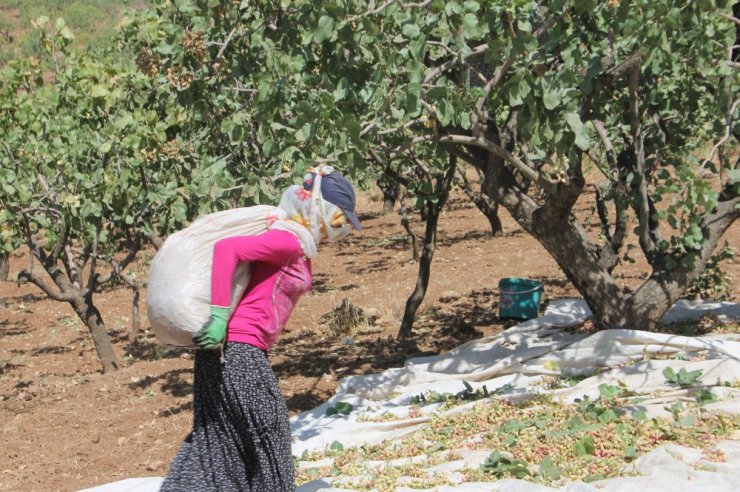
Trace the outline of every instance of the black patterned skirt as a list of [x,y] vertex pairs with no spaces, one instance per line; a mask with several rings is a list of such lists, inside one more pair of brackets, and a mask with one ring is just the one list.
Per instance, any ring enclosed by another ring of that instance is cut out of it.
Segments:
[[228,343],[224,352],[225,362],[221,363],[219,351],[198,351],[195,356],[194,375],[194,417],[193,428],[172,463],[160,490],[166,492],[210,491],[279,492],[295,490],[288,411],[265,352],[257,347],[241,343]]

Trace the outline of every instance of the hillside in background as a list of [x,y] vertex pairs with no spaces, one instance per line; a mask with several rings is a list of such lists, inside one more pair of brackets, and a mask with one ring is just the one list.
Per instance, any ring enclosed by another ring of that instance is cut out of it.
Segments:
[[40,16],[46,16],[53,20],[61,17],[75,34],[77,46],[104,46],[112,41],[117,26],[127,9],[141,9],[152,3],[146,0],[0,0],[0,66],[19,56],[31,56],[37,52],[37,36],[31,23]]

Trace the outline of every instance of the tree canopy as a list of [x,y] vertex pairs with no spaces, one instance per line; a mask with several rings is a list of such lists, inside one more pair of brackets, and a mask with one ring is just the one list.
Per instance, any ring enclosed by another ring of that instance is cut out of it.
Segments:
[[[116,50],[96,54],[67,52],[66,46],[73,35],[60,20],[43,35],[54,80],[47,82],[36,59],[16,60],[0,74],[0,161],[0,221],[5,252],[26,244],[58,285],[41,287],[55,299],[90,298],[99,280],[95,264],[104,261],[116,277],[146,239],[168,234],[199,214],[216,209],[268,201],[315,162],[331,162],[363,184],[382,176],[402,184],[433,220],[427,225],[426,277],[416,288],[423,295],[433,251],[436,218],[461,165],[472,165],[482,176],[479,187],[469,192],[480,203],[505,207],[520,225],[548,250],[603,323],[610,326],[650,327],[700,273],[724,232],[738,217],[738,63],[731,58],[738,23],[728,1],[704,0],[679,4],[668,0],[443,1],[163,0],[145,12],[133,15],[123,23]],[[651,266],[646,281],[633,292],[623,292],[611,274],[616,266],[639,253]],[[594,193],[602,225],[600,237],[590,236],[572,213],[574,205],[586,193]],[[603,178],[596,191],[586,186],[585,175],[595,169]],[[45,286],[30,267],[20,276]],[[84,265],[93,266],[88,281],[81,280]]]
[[[145,60],[155,82],[193,112],[188,122],[207,129],[211,149],[228,149],[231,164],[244,163],[262,179],[290,170],[300,171],[313,160],[329,160],[359,175],[369,166],[372,174],[383,173],[403,183],[421,206],[438,200],[454,156],[475,166],[483,177],[480,195],[505,206],[521,225],[547,248],[602,321],[611,326],[650,325],[672,304],[710,256],[723,232],[737,218],[737,63],[730,59],[737,25],[728,2],[617,1],[561,0],[552,2],[450,1],[248,1],[238,2],[180,0],[169,2],[127,26],[126,38]],[[586,191],[584,173],[595,168],[604,176],[596,196],[603,225],[601,238],[589,237],[570,211]],[[621,292],[611,274],[617,263],[641,253],[653,269],[637,292]],[[631,233],[637,236],[640,251],[628,250]]]

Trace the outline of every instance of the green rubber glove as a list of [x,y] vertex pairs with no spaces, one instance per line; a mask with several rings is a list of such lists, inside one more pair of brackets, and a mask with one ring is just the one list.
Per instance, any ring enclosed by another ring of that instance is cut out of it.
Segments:
[[229,319],[229,307],[211,306],[210,316],[208,320],[199,331],[194,334],[192,338],[193,342],[201,348],[209,350],[220,348],[225,338]]

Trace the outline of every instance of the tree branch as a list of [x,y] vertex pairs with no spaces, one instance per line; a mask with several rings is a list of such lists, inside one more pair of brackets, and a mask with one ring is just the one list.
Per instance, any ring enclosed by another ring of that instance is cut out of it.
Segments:
[[411,127],[417,124],[423,123],[428,120],[425,118],[417,118],[407,122],[401,126],[385,130],[378,132],[378,135],[383,136],[401,131]]
[[141,247],[140,240],[137,238],[129,250],[125,258],[120,262],[116,262],[115,260],[111,260],[110,263],[113,270],[104,276],[100,276],[98,280],[98,284],[103,284],[109,281],[115,276],[119,276],[131,286],[131,285],[127,280],[128,277],[124,274],[125,269],[127,268],[136,257]]
[[650,218],[645,157],[640,116],[638,91],[639,87],[640,72],[639,65],[632,68],[629,78],[630,114],[630,124],[634,153],[636,161],[636,171],[640,179],[637,189],[639,200],[637,213],[638,219],[639,243],[648,261],[651,265],[655,262],[656,248],[651,236],[649,224]]
[[484,94],[479,97],[475,105],[475,109],[472,115],[472,127],[475,134],[480,134],[480,125],[485,122],[487,118],[482,118],[483,114],[483,107],[493,88],[497,86],[503,78],[504,75],[513,64],[516,58],[513,51],[499,68],[491,79],[484,85]]
[[232,29],[229,33],[226,38],[221,45],[221,47],[218,52],[216,56],[214,61],[219,60],[227,48],[231,41],[236,31],[238,26]]
[[591,122],[602,142],[609,166],[614,171],[618,173],[619,172],[614,152],[613,145],[603,124],[600,120],[594,119]]
[[[374,9],[371,9],[362,14],[361,13],[361,17],[378,14],[382,12],[389,6],[397,2],[399,0],[386,0],[386,1]],[[403,8],[422,8],[428,6],[431,2],[431,0],[424,0],[426,1],[415,3],[411,3],[399,2]]]
[[691,280],[699,275],[712,254],[723,235],[740,215],[740,197],[735,197],[734,199],[720,202],[716,210],[709,217],[702,221],[701,226],[704,232],[705,241],[698,253],[699,259],[692,263],[679,261],[677,267],[671,270],[657,269],[631,297],[631,299],[650,298],[661,300],[666,298],[671,302],[683,293],[671,291],[672,287],[675,291],[676,286],[687,286]]
[[400,194],[399,198],[401,221],[402,226],[409,236],[412,244],[412,260],[419,261],[419,255],[418,240],[416,234],[412,231],[408,215],[408,208],[405,200],[406,192],[404,189],[404,192]]
[[67,275],[70,280],[76,287],[81,288],[81,275],[79,266],[75,259],[72,249],[68,244],[64,246],[65,253],[65,257],[66,261],[62,262],[65,268]]
[[713,158],[716,151],[730,138],[733,121],[733,115],[737,107],[740,102],[740,100],[735,100],[730,109],[725,117],[726,122],[725,131],[723,136],[713,147],[706,158],[702,163],[701,168],[704,168]]
[[43,279],[34,273],[24,269],[18,273],[18,283],[21,284],[28,282],[32,283],[38,287],[48,296],[56,301],[65,302],[72,302],[77,299],[76,295],[71,293],[59,292],[54,291]]
[[91,261],[86,290],[86,295],[91,295],[94,293],[98,279],[97,267],[98,253],[98,245],[99,243],[101,226],[97,223],[95,234],[92,245],[91,254]]
[[422,83],[426,84],[435,79],[449,69],[462,61],[473,56],[476,56],[486,52],[489,48],[488,44],[482,44],[475,47],[465,56],[462,59],[456,58],[449,60],[436,68],[426,76]]
[[396,170],[392,169],[389,163],[383,159],[381,157],[376,151],[371,149],[370,152],[371,156],[383,169],[384,173],[397,182],[406,187],[408,187],[409,183],[407,179],[400,175]]
[[391,161],[411,149],[416,145],[420,143],[435,141],[442,143],[448,143],[473,146],[482,148],[495,155],[503,159],[510,164],[527,178],[543,187],[549,187],[556,183],[552,182],[548,180],[534,169],[531,168],[519,158],[510,153],[496,143],[481,136],[453,135],[444,135],[436,138],[432,135],[422,135],[411,139],[392,149],[385,150],[388,157]]
[[50,255],[50,260],[52,263],[56,263],[59,256],[66,246],[68,233],[68,228],[65,222],[63,222],[60,233],[58,237],[57,242],[55,246]]
[[720,16],[735,23],[735,24],[740,25],[740,19],[731,15],[727,14],[723,12],[718,12],[719,16]]
[[[512,52],[496,72],[491,79],[487,81],[484,87],[484,94],[476,101],[475,108],[473,115],[473,125],[474,131],[479,130],[479,125],[486,120],[479,120],[480,115],[482,117],[483,107],[492,90],[500,83],[504,75],[513,64],[516,58],[515,53]],[[542,26],[533,33],[535,38],[539,39],[551,27],[556,23],[556,20],[551,18],[546,21]]]

